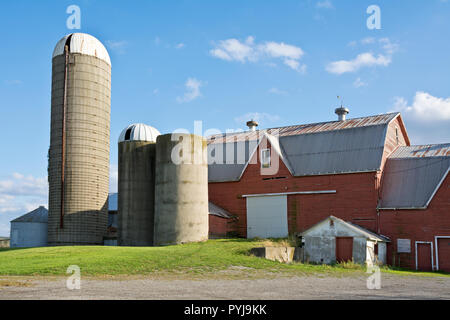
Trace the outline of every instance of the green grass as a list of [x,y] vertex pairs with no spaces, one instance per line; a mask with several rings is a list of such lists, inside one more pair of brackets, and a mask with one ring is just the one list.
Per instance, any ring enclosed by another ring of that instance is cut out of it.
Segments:
[[[0,249],[0,275],[65,275],[68,265],[78,265],[83,275],[99,276],[171,274],[193,276],[213,275],[232,268],[249,272],[294,275],[323,274],[363,273],[365,270],[364,266],[339,264],[334,266],[305,264],[298,263],[284,264],[249,255],[249,249],[262,246],[268,240],[225,239],[227,240],[210,240],[206,242],[162,247],[117,247],[95,246],[51,247],[14,249]],[[402,272],[396,270],[390,272]]]

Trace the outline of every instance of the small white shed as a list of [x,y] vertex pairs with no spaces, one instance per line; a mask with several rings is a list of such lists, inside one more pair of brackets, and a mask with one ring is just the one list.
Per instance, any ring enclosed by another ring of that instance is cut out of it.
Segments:
[[10,248],[19,247],[38,247],[47,246],[47,234],[48,210],[42,206],[22,216],[11,221],[10,242]]
[[338,262],[353,261],[356,263],[365,264],[369,266],[375,263],[382,264],[386,264],[386,244],[391,241],[385,236],[379,235],[357,225],[332,216],[330,216],[300,234],[304,247],[304,260],[316,263],[330,264]]

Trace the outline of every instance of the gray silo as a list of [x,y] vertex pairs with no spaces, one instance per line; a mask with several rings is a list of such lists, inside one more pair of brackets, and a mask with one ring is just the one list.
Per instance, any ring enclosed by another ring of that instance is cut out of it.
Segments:
[[48,245],[101,245],[106,231],[108,210],[107,205],[109,182],[110,122],[111,64],[107,49],[95,38],[87,34],[76,33],[65,36],[58,42],[53,52],[52,67],[51,130],[48,173],[49,189]]
[[166,134],[158,137],[156,147],[156,173],[155,196],[155,212],[154,245],[163,245],[183,243],[207,240],[208,236],[208,179],[206,155],[206,140],[201,136],[189,134]]
[[118,153],[118,244],[121,246],[153,246],[155,190],[156,137],[161,134],[154,128],[143,124],[133,124],[123,130],[119,138]]

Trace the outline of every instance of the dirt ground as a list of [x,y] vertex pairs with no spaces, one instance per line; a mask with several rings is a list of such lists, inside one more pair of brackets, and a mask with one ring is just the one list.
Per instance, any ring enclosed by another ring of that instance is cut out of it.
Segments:
[[66,278],[46,277],[0,277],[0,299],[139,299],[192,299],[196,300],[209,299],[230,300],[249,299],[253,300],[266,299],[270,300],[283,299],[293,300],[298,299],[445,299],[450,300],[450,277],[432,277],[404,276],[392,274],[381,274],[381,289],[368,290],[366,284],[367,276],[361,273],[355,276],[297,276],[293,277],[275,276],[251,279],[211,279],[195,280],[171,278],[164,279],[146,278],[95,278],[81,279],[81,289],[67,290]]

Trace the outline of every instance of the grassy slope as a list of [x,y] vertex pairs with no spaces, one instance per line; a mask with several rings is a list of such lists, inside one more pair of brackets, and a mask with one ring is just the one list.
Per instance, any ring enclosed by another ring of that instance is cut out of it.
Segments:
[[[294,274],[332,273],[339,274],[351,272],[365,272],[364,268],[357,265],[330,266],[302,264],[298,263],[288,264],[283,264],[252,256],[247,253],[251,248],[263,246],[264,241],[253,241],[241,239],[231,239],[227,240],[212,240],[202,243],[195,243],[175,246],[159,247],[87,247],[83,246],[75,247],[50,247],[23,249],[0,249],[0,275],[65,275],[68,265],[78,265],[83,275],[143,275],[162,272],[182,272],[189,275],[214,273],[221,270],[225,270],[233,266],[247,267],[257,271],[266,271],[279,273]],[[398,273],[400,271],[389,271]]]

